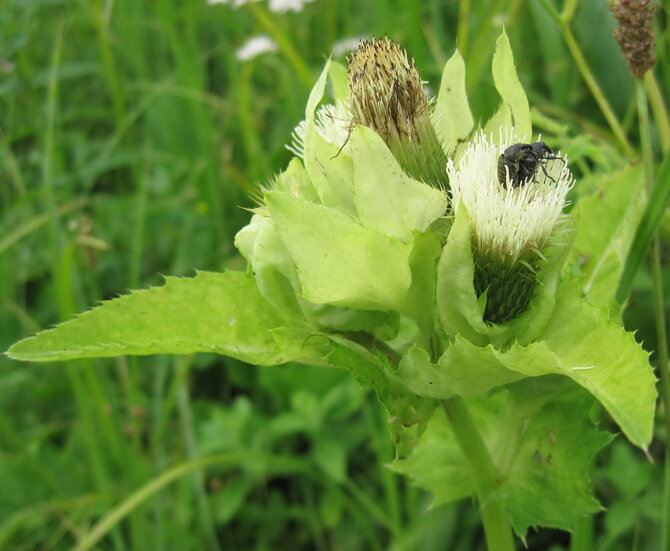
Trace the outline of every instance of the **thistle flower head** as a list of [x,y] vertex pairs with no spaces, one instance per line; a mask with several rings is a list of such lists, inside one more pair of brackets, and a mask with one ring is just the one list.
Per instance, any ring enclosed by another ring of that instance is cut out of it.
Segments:
[[420,119],[426,116],[429,104],[419,72],[413,61],[409,63],[406,51],[398,44],[386,38],[362,42],[358,49],[348,60],[349,87],[353,119],[355,123],[370,127],[383,137],[386,142],[403,138],[418,139],[416,126]]
[[620,4],[613,4],[609,7],[618,22],[618,26],[614,31],[614,35],[625,57],[629,71],[637,78],[641,79],[645,73],[653,64],[655,60],[654,51],[655,45],[654,32],[652,22],[656,5],[647,0],[621,0]]
[[557,226],[566,202],[566,195],[574,183],[564,157],[554,156],[547,159],[539,159],[530,176],[515,186],[506,170],[505,181],[500,182],[498,166],[500,155],[518,140],[514,135],[500,135],[497,142],[480,132],[469,145],[457,165],[450,159],[447,166],[454,208],[456,212],[464,206],[468,211],[475,264],[475,286],[478,296],[487,291],[486,320],[498,323],[513,318],[527,308],[533,295],[536,271],[542,256],[542,250]]
[[432,104],[425,91],[423,82],[413,60],[409,61],[405,50],[395,43],[386,38],[362,42],[357,50],[348,60],[349,105],[353,123],[369,127],[376,131],[384,140],[405,171],[415,178],[436,185],[446,186],[444,170],[446,159],[430,119]]
[[451,159],[447,165],[454,207],[457,211],[462,203],[469,213],[472,236],[479,253],[498,258],[502,262],[510,265],[542,249],[557,223],[565,206],[567,193],[574,183],[567,166],[567,160],[555,159],[539,162],[535,174],[516,188],[510,183],[502,184],[498,177],[498,158],[508,147],[517,142],[516,136],[501,136],[497,144],[481,132],[469,145],[457,166]]

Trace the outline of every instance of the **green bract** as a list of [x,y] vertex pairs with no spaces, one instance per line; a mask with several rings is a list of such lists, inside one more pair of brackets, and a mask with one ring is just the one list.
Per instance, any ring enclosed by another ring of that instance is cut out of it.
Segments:
[[[556,199],[559,175],[502,192],[495,170],[498,156],[510,140],[532,142],[528,102],[517,78],[507,37],[499,38],[493,60],[493,79],[503,101],[492,119],[476,132],[465,92],[465,64],[457,51],[448,63],[429,119],[449,161],[449,177],[488,163],[472,184],[463,172],[463,185],[487,185],[498,195],[517,202],[521,210],[550,196],[556,203],[551,224],[525,236],[525,213],[512,206],[489,210],[515,219],[493,230],[480,206],[451,181],[452,191],[429,185],[435,178],[407,172],[374,129],[329,119],[318,111],[329,75],[341,113],[346,113],[346,69],[328,61],[310,96],[303,123],[297,128],[293,149],[298,155],[264,192],[249,224],[238,233],[235,244],[248,263],[248,272],[200,273],[194,278],[168,278],[164,287],[135,292],[102,305],[66,323],[15,344],[6,354],[18,360],[40,361],[131,354],[218,352],[255,364],[276,364],[288,361],[346,368],[363,384],[373,386],[388,411],[399,457],[394,467],[432,491],[439,502],[473,494],[473,481],[438,402],[458,395],[465,398],[498,470],[498,488],[488,497],[500,505],[520,536],[533,524],[569,528],[575,519],[599,509],[587,474],[594,454],[612,438],[594,426],[590,413],[595,397],[632,443],[644,449],[651,441],[656,391],[647,353],[611,318],[608,310],[640,210],[639,203],[616,201],[628,209],[623,224],[610,223],[622,214],[584,198],[580,205],[581,222],[575,215],[562,213],[567,189]],[[632,197],[635,187],[624,172],[617,193]],[[487,309],[495,297],[496,303],[504,323],[493,323]],[[596,238],[585,237],[580,228],[598,227]],[[516,230],[523,243],[499,234]],[[472,153],[483,142],[488,149]],[[505,256],[513,244],[516,256]],[[514,295],[522,287],[524,298]]]

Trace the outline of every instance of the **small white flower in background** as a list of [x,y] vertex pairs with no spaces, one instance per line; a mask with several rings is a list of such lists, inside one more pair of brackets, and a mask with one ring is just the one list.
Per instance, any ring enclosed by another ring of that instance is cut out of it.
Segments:
[[243,45],[236,50],[236,56],[239,61],[248,61],[264,53],[273,53],[278,51],[278,46],[270,37],[263,35],[259,35],[248,39]]
[[351,37],[341,39],[334,43],[332,50],[332,57],[339,57],[351,51],[357,50],[359,46],[362,41],[367,39],[363,37]]
[[239,8],[239,7],[248,3],[260,1],[258,0],[206,0],[208,5],[215,5],[217,4],[230,5],[234,8]]
[[457,166],[450,158],[447,167],[454,207],[457,212],[461,204],[465,205],[470,218],[470,230],[479,254],[498,258],[504,263],[510,265],[530,253],[539,253],[552,233],[566,204],[566,195],[575,182],[567,166],[567,157],[542,161],[542,167],[538,166],[535,175],[517,187],[511,185],[503,186],[498,179],[498,158],[509,146],[519,141],[514,135],[500,136],[498,144],[481,132],[467,147]]
[[[338,101],[334,104],[324,105],[318,109],[315,115],[315,127],[319,135],[328,142],[339,147],[343,146],[347,140],[349,134],[351,123],[351,115],[349,110],[343,102]],[[306,131],[306,121],[302,120],[294,129],[291,136],[291,143],[286,145],[286,148],[297,156],[304,160],[304,143]]]
[[303,9],[305,4],[313,2],[315,0],[270,0],[268,8],[270,12],[277,13],[285,13],[289,11],[299,12]]

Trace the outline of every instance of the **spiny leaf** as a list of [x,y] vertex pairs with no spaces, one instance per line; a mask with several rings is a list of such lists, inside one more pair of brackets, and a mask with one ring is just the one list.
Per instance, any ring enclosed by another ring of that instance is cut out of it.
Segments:
[[108,302],[54,328],[23,340],[11,347],[7,354],[14,359],[30,361],[57,361],[77,358],[156,354],[187,354],[197,352],[216,352],[261,365],[277,364],[295,359],[308,350],[302,346],[305,335],[298,336],[290,330],[283,329],[287,324],[273,307],[261,296],[251,275],[237,272],[216,273],[199,272],[195,278],[167,277],[165,286],[138,291]]

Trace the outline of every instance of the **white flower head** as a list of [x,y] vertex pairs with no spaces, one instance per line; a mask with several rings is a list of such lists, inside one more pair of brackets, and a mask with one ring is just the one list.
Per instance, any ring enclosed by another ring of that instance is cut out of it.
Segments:
[[561,217],[568,192],[575,182],[567,166],[567,157],[558,155],[540,160],[534,174],[516,187],[508,180],[503,186],[498,177],[498,161],[501,154],[510,146],[519,141],[515,135],[501,132],[497,143],[483,133],[478,133],[465,150],[457,166],[452,160],[448,160],[447,167],[454,208],[457,212],[462,203],[469,213],[471,234],[479,255],[500,259],[504,264],[511,265],[528,257],[528,253],[540,253]]
[[[348,138],[350,133],[351,121],[351,114],[346,104],[338,100],[335,104],[329,104],[321,106],[316,112],[314,124],[317,132],[323,139],[339,148],[348,143]],[[286,148],[297,156],[304,160],[304,154],[306,131],[306,121],[302,120],[294,129],[291,136],[291,143],[286,145]]]
[[273,53],[278,51],[278,46],[270,37],[263,35],[259,35],[248,39],[243,45],[236,50],[236,56],[239,61],[248,61],[264,53]]
[[270,0],[268,8],[270,12],[277,13],[285,13],[289,11],[298,12],[302,11],[305,4],[313,2],[315,0]]
[[207,5],[214,5],[219,4],[226,5],[230,4],[234,8],[236,9],[248,3],[256,2],[260,0],[206,0]]

